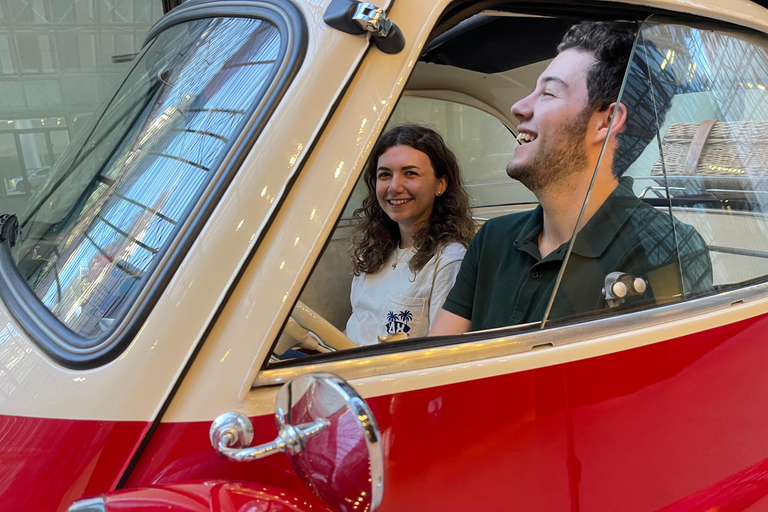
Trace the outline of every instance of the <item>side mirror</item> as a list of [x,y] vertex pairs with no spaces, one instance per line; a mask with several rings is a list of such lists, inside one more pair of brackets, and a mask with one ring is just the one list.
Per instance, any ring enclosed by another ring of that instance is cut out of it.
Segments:
[[216,419],[210,428],[210,440],[216,450],[230,460],[246,462],[279,452],[285,452],[299,477],[324,501],[341,512],[374,511],[379,507],[383,496],[383,457],[378,427],[367,404],[346,381],[332,374],[311,374],[300,376],[283,385],[278,394],[275,415],[279,435],[272,443],[248,448],[253,438],[253,428],[249,419],[241,413],[225,413]]

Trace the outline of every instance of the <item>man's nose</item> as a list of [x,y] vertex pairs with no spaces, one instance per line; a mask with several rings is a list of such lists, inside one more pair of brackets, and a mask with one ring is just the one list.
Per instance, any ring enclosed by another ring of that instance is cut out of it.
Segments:
[[520,121],[528,119],[532,116],[533,94],[532,93],[513,104],[510,110],[513,116],[520,120]]

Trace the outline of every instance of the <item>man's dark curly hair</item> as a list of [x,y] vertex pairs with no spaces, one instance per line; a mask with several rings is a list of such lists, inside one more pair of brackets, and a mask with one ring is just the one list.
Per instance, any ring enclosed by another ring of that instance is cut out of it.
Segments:
[[616,134],[618,145],[614,155],[612,170],[616,176],[621,176],[643,151],[656,134],[655,125],[663,122],[677,87],[676,83],[669,70],[655,66],[654,87],[650,88],[651,78],[648,74],[648,62],[659,64],[664,57],[652,42],[645,40],[639,43],[631,64],[632,48],[637,29],[635,23],[605,22],[586,22],[577,23],[568,30],[558,48],[558,52],[573,49],[592,53],[596,61],[587,74],[588,106],[592,111],[602,111],[618,100],[624,75],[628,73],[626,90],[621,101],[627,109],[627,119],[621,132]]
[[571,49],[592,53],[596,61],[587,74],[588,103],[594,110],[602,111],[618,100],[622,82],[630,57],[636,30],[633,24],[613,22],[590,22],[586,21],[574,25],[567,31],[557,49],[559,53]]
[[353,213],[357,224],[352,234],[354,275],[377,272],[388,259],[400,241],[400,233],[397,223],[391,220],[381,208],[376,197],[376,174],[378,159],[389,148],[401,145],[409,146],[428,155],[437,178],[446,177],[447,186],[442,195],[436,197],[432,212],[428,221],[415,236],[416,253],[408,263],[413,272],[420,270],[445,245],[455,242],[467,246],[475,231],[475,226],[469,210],[469,198],[463,186],[458,163],[455,156],[437,132],[419,125],[407,124],[392,128],[381,137],[369,157],[364,172],[364,179],[369,191],[361,207]]

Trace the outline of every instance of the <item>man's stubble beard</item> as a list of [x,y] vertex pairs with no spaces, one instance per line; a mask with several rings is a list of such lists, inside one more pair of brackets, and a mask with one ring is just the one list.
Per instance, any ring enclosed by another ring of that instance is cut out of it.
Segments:
[[543,190],[557,180],[582,172],[588,164],[588,158],[585,141],[588,123],[592,110],[588,107],[580,112],[573,121],[558,131],[561,135],[556,140],[548,139],[548,144],[542,145],[528,163],[515,164],[514,160],[508,164],[506,169],[508,176],[519,181],[535,194]]

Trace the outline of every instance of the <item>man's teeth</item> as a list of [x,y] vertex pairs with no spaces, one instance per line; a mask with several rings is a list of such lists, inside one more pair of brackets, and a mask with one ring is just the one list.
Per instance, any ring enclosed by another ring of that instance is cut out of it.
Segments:
[[393,205],[401,205],[406,203],[410,200],[408,199],[401,199],[397,200],[389,200],[389,202]]
[[516,139],[519,143],[522,143],[531,142],[536,139],[536,136],[528,133],[521,133],[523,132],[519,133]]

